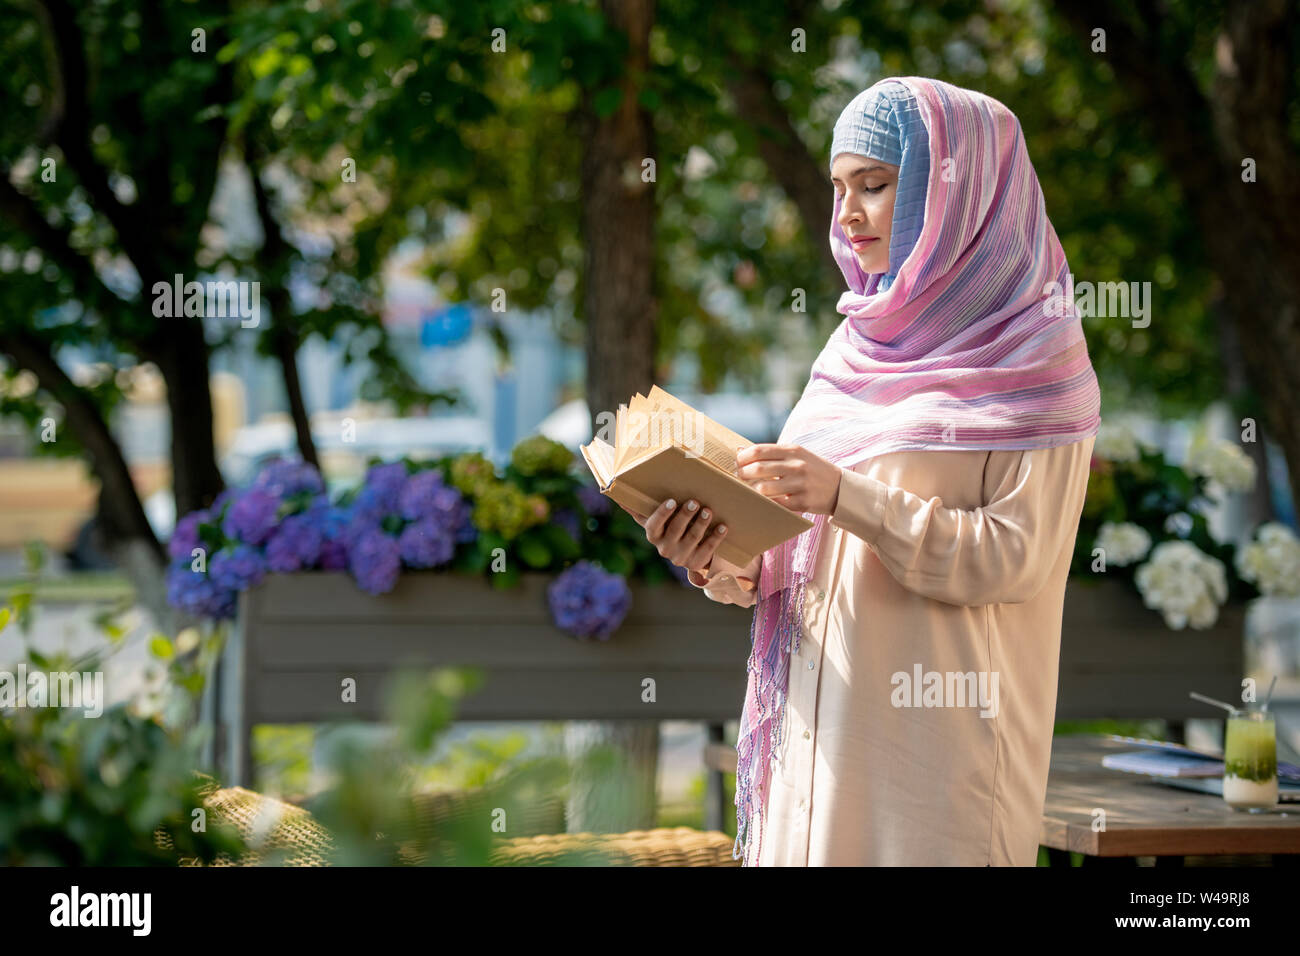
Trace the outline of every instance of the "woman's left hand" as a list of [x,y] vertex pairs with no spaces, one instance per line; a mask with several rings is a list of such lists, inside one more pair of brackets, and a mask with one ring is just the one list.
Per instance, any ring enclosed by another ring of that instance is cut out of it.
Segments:
[[763,443],[742,448],[737,454],[738,476],[756,490],[796,513],[833,514],[836,507],[842,468],[800,446]]

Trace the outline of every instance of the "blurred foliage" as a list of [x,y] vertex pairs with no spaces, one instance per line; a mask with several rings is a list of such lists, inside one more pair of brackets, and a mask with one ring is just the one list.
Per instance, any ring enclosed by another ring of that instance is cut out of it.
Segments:
[[510,819],[535,801],[549,798],[562,788],[568,775],[564,759],[548,755],[486,767],[477,784],[464,791],[457,812],[439,818],[434,826],[418,817],[416,795],[423,782],[420,766],[428,762],[437,742],[453,720],[456,701],[481,686],[482,674],[468,670],[444,670],[426,674],[409,672],[398,675],[389,698],[389,722],[394,731],[379,741],[347,734],[332,734],[326,749],[332,785],[306,802],[307,808],[330,833],[335,845],[331,860],[338,865],[488,865],[495,842],[511,835]]
[[[153,636],[151,646],[168,670],[162,685],[114,706],[82,697],[82,703],[102,707],[102,714],[68,706],[16,706],[6,709],[0,722],[0,864],[79,866],[175,865],[181,856],[210,861],[222,852],[237,856],[244,847],[234,829],[192,814],[203,806],[202,779],[195,773],[205,735],[192,724],[203,673],[220,638],[189,632],[178,639],[185,651],[162,635]],[[45,654],[26,644],[23,657],[4,666],[16,678],[25,672],[102,674],[106,658],[120,649],[124,629],[111,616],[100,621],[111,650],[76,659],[65,653]],[[0,610],[0,632],[15,618],[12,601]],[[161,849],[155,837],[159,830],[171,838],[172,848]]]
[[[456,396],[417,388],[406,356],[394,353],[378,322],[385,260],[409,253],[447,299],[488,306],[499,289],[509,310],[546,309],[563,338],[580,343],[585,259],[581,223],[581,103],[606,116],[620,102],[625,41],[607,25],[594,0],[518,4],[501,0],[341,0],[301,4],[91,0],[75,7],[87,57],[86,136],[120,203],[155,230],[162,265],[185,272],[226,270],[296,287],[290,336],[346,342],[348,360],[368,363],[364,398],[387,397],[402,411],[442,405]],[[759,69],[798,136],[797,148],[824,176],[832,123],[850,97],[883,75],[926,74],[994,94],[1018,114],[1051,217],[1078,281],[1151,282],[1153,320],[1145,330],[1120,317],[1093,317],[1083,323],[1109,407],[1146,402],[1166,416],[1193,411],[1224,392],[1212,306],[1224,265],[1208,261],[1188,205],[1213,198],[1183,196],[1106,61],[1066,27],[1046,0],[888,0],[868,5],[802,0],[664,0],[656,5],[648,71],[636,80],[654,125],[658,211],[655,271],[660,308],[657,365],[666,378],[678,356],[693,356],[706,391],[727,381],[757,389],[790,321],[810,356],[840,319],[834,308],[843,284],[826,266],[826,225],[810,231],[758,152],[764,131],[738,109],[731,85],[740,69]],[[64,236],[54,248],[42,229],[0,215],[0,267],[7,277],[4,322],[37,328],[51,341],[81,343],[112,368],[131,364],[155,323],[104,211],[48,134],[59,101],[41,18],[27,5],[0,6],[0,48],[7,121],[0,133],[0,162],[34,212]],[[260,235],[238,236],[214,227],[224,213],[211,191],[221,162],[250,165],[265,187],[288,246],[273,258]],[[1217,0],[1162,6],[1163,29],[1207,76],[1223,8]],[[30,395],[0,399],[0,410],[35,422],[49,400]],[[119,399],[121,384],[110,374],[93,388],[106,411]],[[58,161],[57,181],[41,181],[41,161]],[[807,291],[807,313],[791,311],[794,288]],[[190,48],[196,29],[207,30],[205,51]],[[806,52],[792,47],[794,29],[805,31]],[[268,350],[270,325],[256,334]]]
[[257,725],[252,730],[253,763],[256,769],[256,779],[249,784],[262,792],[293,802],[308,792],[311,781],[311,767],[312,747],[316,732],[313,725]]

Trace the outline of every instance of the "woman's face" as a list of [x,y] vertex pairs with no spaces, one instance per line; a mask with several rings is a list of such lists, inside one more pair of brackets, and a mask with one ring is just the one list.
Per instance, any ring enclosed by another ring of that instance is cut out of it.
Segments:
[[889,273],[888,254],[899,167],[856,154],[842,153],[834,161],[831,171],[836,196],[837,220],[853,250],[862,269],[867,273]]

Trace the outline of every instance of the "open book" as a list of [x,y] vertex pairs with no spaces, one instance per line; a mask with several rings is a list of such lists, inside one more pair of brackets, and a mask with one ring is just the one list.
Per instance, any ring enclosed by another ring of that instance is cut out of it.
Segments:
[[648,516],[668,497],[682,503],[692,498],[713,512],[710,529],[725,523],[728,533],[715,552],[727,561],[744,567],[755,556],[811,528],[813,523],[758,492],[737,475],[736,451],[753,443],[656,386],[652,386],[649,397],[637,393],[615,416],[613,446],[598,436],[580,449],[602,492],[626,509]]

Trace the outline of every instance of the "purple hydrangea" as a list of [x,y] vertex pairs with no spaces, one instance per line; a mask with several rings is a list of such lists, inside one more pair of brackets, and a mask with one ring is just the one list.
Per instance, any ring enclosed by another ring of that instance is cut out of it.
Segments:
[[322,538],[318,562],[322,569],[332,571],[347,570],[347,534],[351,519],[351,513],[346,509],[331,505],[323,498],[317,498],[305,514],[320,531]]
[[192,570],[190,560],[173,563],[166,573],[167,600],[171,605],[198,617],[229,619],[235,617],[236,603],[236,592],[219,588],[207,573]]
[[188,562],[191,558],[193,550],[201,546],[198,530],[199,525],[212,519],[207,509],[199,509],[186,515],[177,522],[168,545],[169,556],[174,559],[184,559]]
[[280,459],[272,462],[265,466],[253,483],[253,487],[264,490],[277,497],[282,498],[307,492],[318,494],[325,490],[321,476],[315,467],[306,462]]
[[266,542],[266,557],[269,570],[281,573],[289,573],[313,567],[320,558],[324,535],[310,513],[302,513],[286,517]]
[[446,486],[437,470],[425,470],[409,476],[399,495],[399,512],[403,518],[414,521],[432,516],[436,513],[447,509],[448,504],[445,492],[452,492],[451,504],[460,497],[458,492]]
[[211,556],[208,565],[208,573],[217,588],[234,592],[245,590],[259,584],[267,571],[267,560],[258,549],[244,544],[238,544],[231,548],[224,548]]
[[348,565],[359,587],[368,593],[382,594],[392,590],[395,586],[401,571],[401,557],[398,539],[385,533],[377,527],[361,530],[348,541]]
[[408,474],[405,464],[400,461],[372,466],[368,471],[363,485],[353,502],[353,515],[364,522],[377,523],[387,516],[399,513],[402,492],[407,484]]
[[236,498],[239,492],[235,489],[230,488],[226,488],[216,496],[208,510],[212,516],[220,516],[223,508]]
[[408,524],[402,531],[398,540],[401,559],[408,566],[414,568],[430,568],[445,564],[453,558],[455,543],[451,530],[434,519],[426,518]]
[[548,598],[553,618],[558,627],[578,637],[606,639],[620,626],[630,607],[631,592],[625,580],[619,575],[611,573],[588,561],[581,560],[558,576],[548,587]]
[[225,535],[249,545],[261,545],[275,529],[280,502],[279,498],[261,488],[250,488],[238,496],[229,506],[221,528]]
[[319,559],[319,565],[322,570],[333,571],[345,571],[348,566],[348,553],[346,543],[341,539],[324,539],[322,543]]
[[425,470],[409,477],[399,499],[399,514],[410,522],[429,518],[445,529],[455,542],[473,541],[477,533],[472,522],[472,506],[456,488],[446,485],[440,473],[435,470]]
[[609,499],[594,486],[585,484],[578,486],[577,495],[583,507],[589,515],[596,517],[607,515],[610,509]]
[[562,527],[576,542],[581,542],[581,519],[574,509],[558,509],[552,516],[552,522]]

